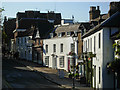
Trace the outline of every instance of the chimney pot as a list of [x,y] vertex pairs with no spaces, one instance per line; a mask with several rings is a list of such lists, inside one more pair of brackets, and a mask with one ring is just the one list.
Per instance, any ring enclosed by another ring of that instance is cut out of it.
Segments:
[[99,10],[99,6],[97,6],[97,10]]

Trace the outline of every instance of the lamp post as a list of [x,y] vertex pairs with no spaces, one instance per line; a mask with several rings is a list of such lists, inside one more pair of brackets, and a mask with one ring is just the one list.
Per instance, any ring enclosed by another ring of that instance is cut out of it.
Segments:
[[75,72],[75,62],[76,64],[75,59],[75,42],[76,42],[78,38],[77,39],[77,35],[74,34],[72,37],[74,45],[73,56],[73,90],[75,87],[74,77],[75,78],[74,76]]

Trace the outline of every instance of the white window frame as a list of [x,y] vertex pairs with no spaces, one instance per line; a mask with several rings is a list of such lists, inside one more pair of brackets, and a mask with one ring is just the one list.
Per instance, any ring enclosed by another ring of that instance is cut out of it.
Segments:
[[60,56],[59,59],[59,66],[62,68],[64,68],[64,63],[65,65],[64,60],[64,56]]
[[48,53],[48,44],[45,45],[46,53]]
[[71,34],[71,32],[67,32],[67,36],[70,36]]
[[45,65],[48,66],[49,66],[49,56],[45,56]]
[[56,44],[53,44],[53,52],[56,53]]
[[63,43],[61,43],[60,46],[60,53],[63,53],[64,49],[63,46],[64,48]]
[[58,33],[58,37],[61,37],[62,35],[62,33]]

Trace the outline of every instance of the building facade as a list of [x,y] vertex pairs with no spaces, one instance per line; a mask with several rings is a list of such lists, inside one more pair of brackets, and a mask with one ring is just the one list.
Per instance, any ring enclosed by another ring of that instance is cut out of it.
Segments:
[[17,37],[16,42],[16,48],[19,53],[19,57],[22,59],[24,59],[32,61],[32,43],[27,42],[32,39],[32,36],[23,36],[21,37]]
[[91,58],[91,59],[93,63],[92,64],[93,73],[92,78],[92,86],[95,88],[113,88],[114,83],[113,82],[114,79],[112,74],[108,74],[106,66],[108,62],[112,61],[113,59],[114,61],[114,48],[112,47],[113,43],[113,40],[111,39],[111,35],[114,34],[114,33],[119,31],[119,25],[117,21],[117,20],[119,16],[119,12],[115,13],[114,15],[103,22],[95,27],[96,28],[91,29],[86,33],[82,36],[83,40],[83,53],[87,52],[87,53],[91,52],[96,55],[95,57]]
[[[43,46],[46,52],[43,54],[43,59],[44,65],[52,68],[59,69],[63,69],[67,71],[70,70],[70,63],[73,63],[72,56],[68,56],[69,52],[71,52],[73,47],[73,42],[72,37],[60,37],[62,38],[57,38],[47,39],[43,40],[44,46]],[[75,41],[75,53],[77,53],[77,48],[76,44],[77,45]],[[77,61],[76,62],[77,64]]]
[[[79,24],[73,24],[71,25],[59,26],[55,31],[56,36],[54,37],[49,38],[51,39],[44,39],[43,42],[43,50],[44,48],[43,57],[43,61],[44,65],[49,67],[59,69],[63,69],[67,71],[69,71],[70,70],[72,65],[73,65],[73,56],[71,56],[68,54],[72,51],[76,53],[77,56],[78,54],[78,40],[74,42],[72,37],[74,33],[75,34],[76,34],[78,38],[78,33],[77,33],[79,30]],[[75,65],[77,65],[77,63],[78,57],[75,62]],[[52,32],[51,35],[53,36],[55,35],[52,35]]]

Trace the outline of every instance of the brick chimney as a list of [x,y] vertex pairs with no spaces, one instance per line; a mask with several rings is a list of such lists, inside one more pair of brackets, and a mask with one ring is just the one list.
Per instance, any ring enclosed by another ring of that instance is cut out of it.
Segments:
[[31,11],[25,11],[25,13],[28,19],[29,18],[34,18],[34,11],[30,10]]
[[118,11],[120,11],[120,1],[118,2],[110,2],[108,14],[109,14],[109,17]]
[[97,8],[93,6],[91,6],[90,9],[89,13],[90,21],[94,19],[99,17],[100,15],[99,5],[98,7],[97,5]]

